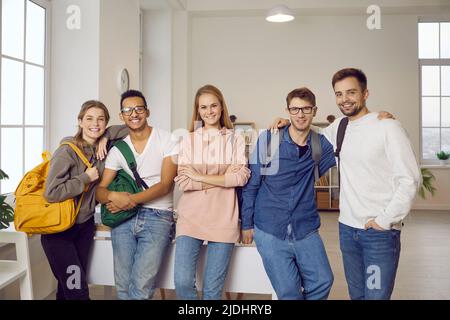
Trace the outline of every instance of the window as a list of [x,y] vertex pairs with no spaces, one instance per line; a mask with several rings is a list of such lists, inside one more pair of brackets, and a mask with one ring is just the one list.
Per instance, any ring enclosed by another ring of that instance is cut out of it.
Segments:
[[142,90],[143,82],[143,48],[144,44],[143,40],[144,34],[144,14],[142,10],[141,9],[139,14],[140,30],[139,49],[139,90],[143,91]]
[[419,45],[420,89],[421,121],[421,139],[422,159],[425,163],[436,159],[436,153],[442,150],[450,153],[450,22],[419,22],[418,27]]
[[41,154],[44,148],[44,144],[46,124],[46,80],[47,76],[46,47],[47,32],[48,26],[47,2],[43,0],[1,0],[1,17],[0,50],[1,54],[0,67],[0,139],[0,168],[9,175],[9,179],[1,182],[0,193],[13,192],[25,173],[41,162]]

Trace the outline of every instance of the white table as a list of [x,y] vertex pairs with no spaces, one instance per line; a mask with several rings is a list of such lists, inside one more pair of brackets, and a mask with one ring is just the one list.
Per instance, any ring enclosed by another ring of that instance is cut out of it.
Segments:
[[[261,258],[255,246],[238,246],[234,249],[224,290],[226,292],[254,293],[255,294],[271,294],[273,299],[276,299],[276,295],[265,272]],[[114,286],[113,256],[111,240],[109,231],[97,231],[93,247],[92,247],[90,263],[88,269],[88,283],[92,284],[108,286]],[[174,282],[173,278],[174,270],[174,254],[175,243],[171,243],[158,275],[156,287],[164,289],[174,289]],[[204,246],[201,251],[197,280],[198,287],[202,288],[202,278],[206,246]],[[111,292],[110,288],[105,287],[105,294],[108,296]]]

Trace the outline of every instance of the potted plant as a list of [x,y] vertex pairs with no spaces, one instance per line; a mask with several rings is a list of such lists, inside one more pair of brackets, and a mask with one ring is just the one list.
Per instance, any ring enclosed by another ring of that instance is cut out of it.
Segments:
[[[0,230],[5,229],[9,227],[9,223],[13,221],[14,219],[14,209],[4,200],[8,197],[5,195],[0,195]],[[0,169],[0,180],[9,178],[7,174],[5,173]]]
[[450,153],[448,153],[444,151],[438,151],[440,152],[436,153],[437,158],[439,159],[442,165],[445,165],[449,162],[447,161],[450,157]]
[[434,180],[435,182],[435,177],[431,171],[429,169],[425,168],[421,168],[422,179],[422,183],[418,191],[419,196],[423,199],[426,199],[426,194],[427,190],[432,196],[434,196],[436,189],[433,185]]

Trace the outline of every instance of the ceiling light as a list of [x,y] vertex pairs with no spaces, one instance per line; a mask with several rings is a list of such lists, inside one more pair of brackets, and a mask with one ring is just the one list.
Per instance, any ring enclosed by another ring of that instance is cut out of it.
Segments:
[[290,21],[294,19],[293,11],[286,6],[284,5],[278,5],[269,10],[267,15],[266,20],[270,22],[286,22]]

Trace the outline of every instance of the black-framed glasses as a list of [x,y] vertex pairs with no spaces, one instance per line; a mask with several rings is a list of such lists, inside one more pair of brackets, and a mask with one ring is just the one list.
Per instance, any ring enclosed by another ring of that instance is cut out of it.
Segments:
[[147,110],[146,106],[136,106],[134,107],[126,107],[121,109],[121,113],[127,116],[130,116],[135,110],[136,114],[142,114]]
[[295,115],[299,113],[300,109],[301,110],[303,114],[311,114],[314,108],[313,106],[307,106],[303,107],[288,107],[288,110],[291,115]]

